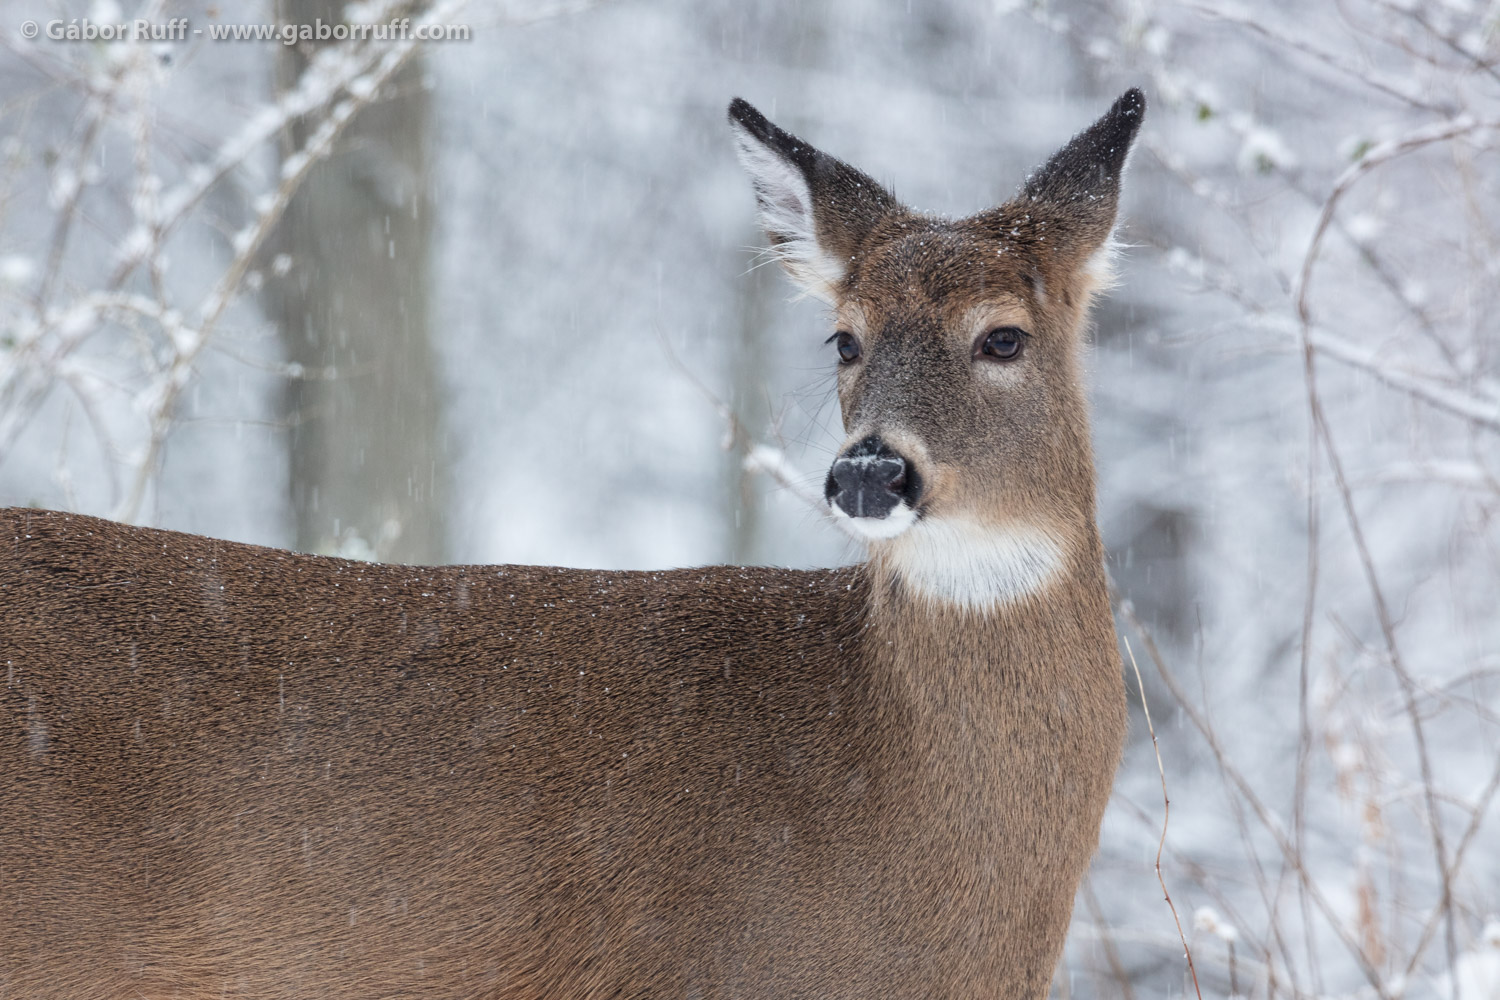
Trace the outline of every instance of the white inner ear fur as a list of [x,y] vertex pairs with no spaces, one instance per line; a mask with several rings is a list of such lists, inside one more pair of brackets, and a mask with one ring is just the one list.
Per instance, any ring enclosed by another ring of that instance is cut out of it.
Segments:
[[1084,266],[1084,273],[1089,283],[1088,292],[1090,296],[1109,290],[1115,285],[1117,278],[1116,268],[1118,260],[1123,251],[1123,245],[1116,237],[1115,232],[1111,230],[1110,234],[1090,256]]
[[903,532],[880,543],[877,556],[883,565],[897,572],[906,586],[916,595],[981,613],[1044,590],[1062,572],[1066,556],[1064,540],[1056,533],[1038,525],[1024,523],[988,524],[961,517],[931,517],[918,520]]
[[768,251],[780,259],[793,279],[808,293],[830,304],[835,302],[835,290],[845,278],[847,270],[843,262],[826,251],[818,243],[812,195],[802,171],[756,138],[740,124],[733,123],[740,161],[752,179],[760,208],[760,224],[775,243]]

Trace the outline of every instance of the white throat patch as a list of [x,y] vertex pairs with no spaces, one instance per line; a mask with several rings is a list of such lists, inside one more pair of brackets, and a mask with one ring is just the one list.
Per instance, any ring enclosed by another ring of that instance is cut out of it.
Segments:
[[922,518],[896,537],[877,543],[880,562],[896,572],[914,593],[933,600],[981,612],[1041,591],[1061,572],[1065,558],[1064,542],[1057,534],[1031,524],[991,525],[960,518]]

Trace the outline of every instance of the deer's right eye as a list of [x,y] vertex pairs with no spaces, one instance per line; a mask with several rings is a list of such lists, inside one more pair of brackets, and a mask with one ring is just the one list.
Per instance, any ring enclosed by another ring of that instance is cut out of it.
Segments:
[[849,364],[861,357],[861,350],[858,342],[852,334],[846,331],[839,331],[829,338],[829,342],[836,342],[841,364]]
[[1003,362],[1013,361],[1020,356],[1024,340],[1027,336],[1026,332],[1016,327],[999,327],[989,331],[975,346],[974,358],[984,357]]

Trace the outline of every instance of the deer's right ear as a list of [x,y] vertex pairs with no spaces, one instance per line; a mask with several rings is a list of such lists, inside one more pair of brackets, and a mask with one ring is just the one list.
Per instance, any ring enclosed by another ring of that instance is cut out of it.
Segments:
[[736,138],[740,161],[750,175],[759,206],[761,223],[778,256],[794,280],[808,293],[832,304],[866,235],[885,216],[900,207],[892,195],[866,175],[779,128],[746,101],[736,98],[729,106],[728,116]]

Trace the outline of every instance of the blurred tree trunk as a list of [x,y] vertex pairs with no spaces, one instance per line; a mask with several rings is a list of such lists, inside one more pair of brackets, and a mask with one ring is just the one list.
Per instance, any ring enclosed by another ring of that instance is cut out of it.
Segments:
[[[781,265],[736,250],[731,261],[744,273],[737,281],[736,310],[740,320],[730,352],[730,404],[748,434],[758,442],[774,445],[770,371],[782,367],[787,352],[769,327],[773,321],[775,297],[789,298],[793,290]],[[730,519],[728,545],[730,563],[757,564],[766,558],[764,510],[769,494],[777,488],[764,473],[747,471],[744,466],[746,451],[738,447],[730,451],[726,496]],[[818,67],[826,57],[830,42],[829,21],[832,15],[827,5],[808,3],[785,10],[764,10],[758,16],[770,18],[771,50],[783,53],[787,67],[793,72]],[[732,30],[748,15],[740,6],[729,6],[720,30]],[[757,224],[742,247],[766,247],[766,237]],[[721,119],[714,120],[715,127],[722,128]]]
[[[336,377],[292,379],[286,387],[291,491],[298,549],[398,562],[440,563],[445,557],[442,501],[446,476],[436,358],[429,336],[429,272],[431,264],[430,104],[419,53],[376,101],[359,112],[328,159],[314,167],[290,203],[268,254],[266,308],[278,325],[288,360],[313,374],[330,369]],[[282,23],[341,22],[343,0],[277,0],[277,16]],[[304,45],[277,47],[276,84],[279,92],[293,86],[313,53]],[[283,139],[283,158],[302,145],[307,129],[295,125]]]
[[[779,266],[773,263],[754,266],[737,282],[736,309],[739,321],[731,348],[731,386],[729,404],[749,434],[762,441],[768,438],[772,415],[769,405],[768,352],[774,349],[766,329],[771,317],[771,297],[784,279]],[[760,556],[759,543],[766,495],[771,486],[764,474],[745,470],[746,449],[737,446],[731,453],[729,506],[731,514],[728,561],[737,564],[754,564]],[[744,245],[753,246],[765,240],[758,228]]]

